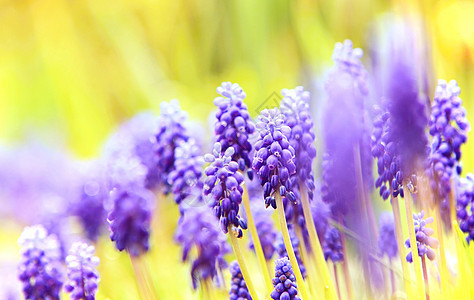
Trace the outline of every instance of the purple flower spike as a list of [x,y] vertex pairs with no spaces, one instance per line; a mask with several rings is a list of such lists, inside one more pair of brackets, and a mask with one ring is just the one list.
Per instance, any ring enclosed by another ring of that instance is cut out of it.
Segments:
[[43,299],[59,299],[59,295],[63,284],[63,277],[59,269],[60,251],[59,243],[54,235],[48,235],[43,226],[39,225],[26,227],[18,240],[18,244],[20,245],[22,258],[18,268],[19,272],[19,278],[23,285],[23,292],[26,299],[38,300]]
[[272,280],[273,285],[274,289],[271,294],[271,299],[280,300],[301,300],[297,295],[297,287],[296,280],[290,261],[286,256],[275,261],[275,276]]
[[[299,248],[300,244],[300,240],[299,239],[296,235],[292,226],[291,224],[288,229],[290,236],[290,238],[294,251],[298,264],[300,270],[304,279],[307,275],[306,272],[306,268],[303,263],[300,252]],[[276,241],[275,248],[280,258],[287,257],[288,257],[282,234],[280,234],[277,239]]]
[[211,195],[214,200],[213,205],[215,216],[220,219],[220,224],[221,228],[224,233],[228,233],[228,226],[232,225],[236,236],[240,238],[243,234],[241,229],[247,229],[246,221],[239,216],[239,206],[242,201],[242,197],[243,189],[241,185],[244,180],[243,175],[238,172],[239,168],[238,163],[232,160],[234,152],[234,148],[230,147],[223,153],[221,144],[218,141],[214,146],[212,154],[206,154],[204,158],[206,162],[212,163],[205,169],[206,178],[204,184],[203,195]]
[[108,216],[110,235],[111,240],[116,243],[116,248],[120,251],[127,250],[132,256],[138,256],[148,251],[149,247],[149,243],[151,216],[154,200],[154,196],[150,191],[145,189],[135,190],[124,190],[116,189],[111,192],[111,199],[113,206]]
[[332,227],[326,231],[325,235],[325,239],[323,245],[324,256],[326,261],[330,259],[335,263],[344,260],[342,244],[341,243],[341,237],[339,232],[336,228]]
[[300,183],[305,185],[309,198],[312,199],[315,187],[312,169],[312,163],[316,156],[316,149],[314,145],[315,137],[313,129],[314,124],[310,114],[309,105],[310,93],[304,89],[301,85],[292,90],[283,89],[281,94],[285,97],[281,101],[280,107],[281,111],[285,116],[285,124],[291,128],[291,134],[288,140],[290,144],[295,150],[295,163],[297,172],[291,176],[292,185],[295,189],[299,188]]
[[466,117],[466,111],[462,104],[462,100],[458,97],[460,93],[460,89],[456,81],[453,80],[448,83],[444,80],[439,80],[431,110],[431,114],[429,123],[430,133],[432,137],[431,151],[429,159],[429,169],[428,173],[431,178],[431,183],[440,205],[442,209],[442,216],[444,220],[449,219],[449,195],[451,191],[451,180],[455,171],[458,176],[461,172],[460,160],[461,156],[461,145],[467,141],[467,133],[470,129],[470,125]]
[[[252,148],[248,140],[250,135],[254,134],[255,127],[252,122],[245,103],[243,101],[247,95],[237,83],[223,82],[216,92],[222,96],[214,98],[214,103],[218,108],[216,115],[217,121],[215,124],[216,141],[221,143],[223,153],[230,147],[234,147],[234,152],[232,159],[238,163],[239,169],[243,171],[251,166],[249,155]],[[252,177],[252,173],[248,172],[249,176]]]
[[249,292],[237,261],[231,261],[229,268],[232,276],[231,281],[231,285],[229,293],[229,300],[252,300],[251,296]]
[[[277,237],[277,233],[274,226],[271,216],[271,212],[263,208],[259,202],[260,205],[252,207],[252,211],[254,212],[254,216],[255,224],[264,254],[266,260],[271,260],[274,254],[275,250],[275,242]],[[252,250],[255,250],[253,240],[250,239],[249,245]]]
[[168,182],[171,186],[171,190],[174,195],[175,203],[180,204],[185,199],[192,197],[196,198],[194,200],[201,201],[201,192],[203,187],[202,176],[202,166],[204,162],[203,158],[200,153],[200,149],[192,138],[186,142],[182,141],[175,149],[175,161],[174,170],[169,173]]
[[397,256],[398,252],[397,239],[396,241],[394,218],[392,212],[385,212],[381,214],[379,221],[379,235],[378,246],[380,255],[383,256],[385,253],[391,260]]
[[474,213],[473,215],[474,207],[474,174],[469,174],[464,178],[460,179],[457,185],[457,189],[456,193],[457,197],[457,217],[459,221],[459,224],[461,231],[467,234],[466,240],[469,244],[471,240],[474,240]]
[[82,242],[76,242],[71,247],[69,254],[66,258],[68,280],[65,285],[65,290],[72,295],[69,297],[74,300],[94,300],[97,291],[99,279],[99,272],[95,269],[99,263],[99,258],[94,255],[94,247]]
[[[434,230],[426,227],[426,224],[430,224],[434,221],[433,217],[423,219],[425,215],[425,211],[422,211],[418,214],[414,213],[413,215],[415,228],[416,240],[417,240],[418,254],[420,257],[427,256],[431,260],[435,260],[435,251],[431,248],[439,248],[439,242],[436,238],[430,237],[434,234]],[[413,262],[412,252],[411,251],[406,255],[406,260],[411,263]],[[405,245],[407,248],[411,248],[410,239],[405,240]]]
[[255,153],[252,164],[252,168],[257,172],[264,190],[265,203],[266,207],[271,206],[276,209],[275,193],[279,192],[283,198],[291,202],[296,202],[296,197],[292,190],[290,176],[296,173],[295,156],[295,150],[290,144],[288,140],[291,134],[291,128],[284,124],[285,118],[276,107],[275,109],[263,110],[256,125],[259,135],[259,139],[255,144]]
[[[155,153],[157,160],[158,173],[160,177],[160,183],[167,187],[167,178],[170,172],[174,169],[175,159],[175,150],[181,141],[187,141],[189,138],[185,125],[187,121],[187,114],[180,108],[178,100],[172,100],[169,102],[161,102],[160,107],[161,113],[158,119],[158,130],[155,136]],[[165,192],[169,192],[166,187]]]
[[226,237],[219,229],[218,223],[209,207],[203,206],[187,210],[179,222],[175,237],[176,241],[183,247],[183,253],[182,257],[183,261],[187,261],[194,247],[197,251],[197,256],[194,260],[192,265],[191,274],[194,289],[196,288],[198,280],[202,280],[216,277],[217,273],[217,267],[222,268],[226,268],[226,263],[223,256],[230,251],[229,247],[226,242]]

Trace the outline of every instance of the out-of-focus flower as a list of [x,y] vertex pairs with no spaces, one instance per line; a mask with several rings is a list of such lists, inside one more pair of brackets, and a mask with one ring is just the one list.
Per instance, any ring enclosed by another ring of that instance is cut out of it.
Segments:
[[[300,252],[299,248],[300,244],[301,241],[299,239],[296,235],[292,226],[291,225],[288,229],[290,237],[290,238],[293,248],[298,264],[300,270],[303,277],[304,279],[307,275],[306,272],[306,268],[303,263]],[[288,255],[284,242],[283,235],[280,233],[277,238],[275,244],[275,248],[280,258],[287,257],[288,257]]]
[[[425,213],[426,212],[422,211],[418,214],[414,213],[413,215],[415,228],[416,240],[417,240],[418,254],[420,257],[427,256],[431,260],[435,260],[435,251],[431,248],[439,248],[439,241],[435,238],[431,237],[432,234],[433,236],[434,230],[425,226],[430,223],[431,223],[435,220],[431,217],[424,219]],[[412,251],[411,251],[406,255],[406,260],[411,263],[413,262]],[[410,239],[405,240],[405,245],[407,248],[411,248]]]
[[182,261],[187,261],[193,248],[197,250],[197,257],[193,259],[191,274],[194,289],[196,288],[198,280],[204,280],[208,278],[214,278],[217,274],[217,268],[223,268],[227,266],[223,256],[230,250],[226,242],[226,237],[219,229],[218,223],[209,207],[203,206],[190,209],[185,211],[179,222],[175,237],[176,241],[183,247]]
[[[277,233],[274,226],[271,216],[271,212],[263,208],[262,203],[255,203],[255,204],[252,208],[255,224],[260,241],[263,251],[266,260],[271,260],[274,254],[275,250],[275,242],[277,237]],[[252,250],[255,250],[253,241],[251,238],[249,245]],[[261,204],[257,206],[256,204]]]
[[[247,95],[237,83],[223,82],[216,92],[222,96],[214,98],[214,103],[218,108],[216,115],[217,121],[215,124],[216,141],[221,143],[223,153],[230,147],[234,147],[234,152],[232,159],[238,163],[239,169],[243,171],[251,166],[251,162],[249,156],[252,147],[249,141],[249,136],[254,133],[255,127],[248,112],[246,104],[243,101]],[[249,172],[250,178],[253,174]]]
[[264,189],[265,207],[271,206],[276,209],[275,193],[280,193],[284,200],[287,199],[293,203],[296,201],[296,197],[292,190],[290,176],[296,173],[295,154],[294,148],[290,144],[288,140],[291,134],[291,128],[284,124],[284,115],[280,113],[278,109],[264,110],[258,118],[257,127],[260,138],[255,144],[255,153],[252,164],[252,168],[257,171],[261,184]]
[[120,251],[127,250],[132,256],[137,256],[149,250],[149,243],[151,216],[154,200],[154,196],[149,190],[143,189],[130,190],[114,189],[110,194],[112,207],[108,215],[108,218],[111,240],[115,242],[116,248]]
[[71,299],[78,300],[93,300],[97,291],[99,279],[99,274],[95,268],[99,265],[99,258],[94,255],[94,247],[82,242],[76,242],[71,247],[69,254],[66,258],[68,280],[65,285],[65,289],[70,295]]
[[160,184],[164,185],[165,189],[164,191],[168,193],[167,178],[170,172],[174,169],[175,159],[175,150],[182,141],[186,142],[189,138],[186,126],[187,114],[181,109],[177,100],[172,100],[169,102],[162,102],[160,105],[161,114],[158,118],[158,128],[153,141],[154,143],[154,152],[157,162],[156,166]]
[[60,254],[59,243],[54,235],[49,235],[42,225],[37,225],[25,228],[18,241],[21,248],[21,254],[22,256],[19,267],[19,278],[23,285],[23,292],[26,299],[38,300],[43,299],[59,299],[60,290],[63,284],[63,277],[59,264]]
[[451,191],[451,181],[454,171],[459,175],[461,172],[460,160],[461,156],[461,145],[467,141],[467,133],[470,129],[468,120],[466,118],[466,111],[462,104],[462,100],[458,97],[460,93],[460,89],[456,81],[453,80],[448,83],[444,80],[439,80],[432,105],[429,126],[429,132],[432,137],[431,150],[429,158],[429,169],[428,173],[431,179],[431,184],[438,203],[440,205],[443,219],[449,219],[449,195]]
[[229,300],[250,300],[252,299],[247,287],[241,271],[237,261],[232,261],[229,266],[229,268],[231,275],[231,285],[229,293]]
[[465,178],[460,178],[459,182],[457,185],[457,193],[456,191],[457,199],[457,217],[459,221],[460,230],[467,234],[466,239],[468,243],[474,239],[474,216],[473,212],[474,208],[474,177],[472,174],[468,174]]
[[213,206],[216,217],[220,219],[220,225],[223,232],[227,234],[229,225],[233,225],[238,237],[242,237],[242,229],[247,229],[246,221],[239,216],[239,206],[242,201],[242,197],[243,189],[241,185],[244,180],[243,175],[238,172],[239,168],[238,163],[232,160],[234,152],[234,148],[230,147],[223,153],[221,144],[217,141],[211,154],[205,154],[204,160],[212,164],[205,169],[206,178],[204,184],[204,194],[207,195],[211,194],[214,200]]
[[323,250],[326,261],[330,259],[335,263],[344,260],[343,252],[343,248],[341,242],[341,237],[339,232],[336,228],[332,227],[326,231],[323,246]]
[[390,212],[385,212],[380,215],[379,224],[379,232],[378,247],[380,255],[383,256],[385,253],[389,259],[395,258],[398,253],[398,249],[396,237],[395,232],[395,227],[393,214]]
[[296,280],[290,261],[286,256],[275,261],[275,276],[272,280],[273,285],[274,289],[270,295],[272,299],[279,300],[301,300],[297,295],[297,287]]

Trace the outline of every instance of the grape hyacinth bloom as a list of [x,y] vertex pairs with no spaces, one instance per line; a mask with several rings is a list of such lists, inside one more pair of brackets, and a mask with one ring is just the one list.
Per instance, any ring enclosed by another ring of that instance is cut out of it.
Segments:
[[278,109],[276,108],[269,110],[263,110],[256,125],[259,135],[259,139],[255,144],[255,153],[252,164],[252,168],[256,171],[260,179],[260,182],[264,189],[265,207],[271,206],[276,209],[275,193],[280,193],[283,200],[288,199],[291,203],[296,203],[296,197],[292,190],[290,176],[296,173],[295,156],[294,148],[290,144],[288,140],[291,134],[291,128],[284,124],[284,115],[280,113]]
[[168,182],[171,186],[171,190],[174,196],[174,200],[178,205],[185,199],[191,196],[198,198],[197,201],[200,201],[200,195],[203,187],[202,178],[202,166],[204,162],[203,158],[200,153],[200,148],[193,139],[189,139],[187,142],[181,141],[175,149],[175,159],[174,170],[169,173]]
[[379,224],[379,232],[378,247],[380,255],[382,256],[386,254],[390,260],[396,257],[398,253],[398,249],[396,237],[395,232],[395,227],[393,214],[390,212],[384,212],[380,215]]
[[[265,209],[261,206],[254,205],[252,210],[254,213],[254,218],[255,224],[260,241],[263,251],[266,260],[271,260],[274,254],[275,250],[275,243],[277,236],[277,232],[275,229],[271,216],[271,212]],[[255,250],[253,240],[250,240],[249,247],[253,250]]]
[[247,287],[241,271],[237,261],[232,261],[229,266],[229,268],[231,275],[231,285],[229,293],[229,300],[250,300],[252,299]]
[[459,221],[460,230],[466,234],[466,240],[469,244],[474,238],[474,213],[473,215],[474,207],[474,174],[469,174],[464,178],[460,178],[459,183],[458,181],[456,196],[457,194],[457,217]]
[[301,300],[297,295],[297,286],[295,277],[290,261],[286,256],[275,261],[275,276],[272,280],[273,285],[274,289],[271,294],[271,299],[280,300]]
[[189,137],[187,130],[185,126],[188,117],[186,113],[180,108],[178,100],[174,99],[169,102],[162,102],[160,105],[161,114],[158,118],[158,129],[154,141],[154,152],[156,156],[158,172],[160,179],[160,184],[164,186],[165,188],[164,192],[169,192],[167,180],[169,173],[174,169],[175,161],[175,151],[177,146],[183,141],[187,141]]
[[[422,211],[418,214],[414,213],[413,215],[415,228],[416,240],[417,240],[418,254],[420,257],[427,256],[431,260],[435,260],[435,251],[431,248],[439,248],[439,241],[435,238],[430,236],[434,234],[434,229],[426,227],[426,224],[430,224],[435,220],[431,217],[424,219],[425,213],[426,212]],[[406,260],[411,263],[414,261],[411,250],[406,256]],[[410,239],[405,240],[405,245],[407,248],[411,248]]]
[[456,81],[453,80],[448,83],[444,80],[439,80],[431,110],[431,114],[429,124],[429,131],[432,138],[431,151],[429,159],[430,168],[428,174],[430,175],[432,187],[435,192],[437,202],[442,206],[442,215],[445,219],[450,213],[446,211],[449,209],[449,195],[451,191],[451,180],[455,171],[458,176],[461,172],[460,160],[461,156],[461,145],[467,141],[467,133],[470,129],[468,120],[466,118],[466,111],[462,104],[462,100],[458,97],[460,93],[460,89]]
[[[290,238],[294,251],[298,264],[300,270],[303,277],[304,279],[307,275],[306,272],[306,268],[303,263],[300,252],[299,248],[300,244],[300,240],[299,239],[296,235],[292,226],[291,225],[288,229],[290,236]],[[284,242],[282,234],[280,234],[276,240],[275,247],[276,250],[280,258],[287,257],[288,257],[288,255]]]
[[58,241],[54,235],[49,235],[44,227],[40,225],[30,226],[25,228],[18,241],[21,248],[21,253],[22,257],[18,268],[19,272],[19,278],[23,285],[23,292],[26,299],[38,300],[43,299],[59,299],[59,295],[63,284],[63,276],[59,268],[60,250]]
[[[251,119],[246,105],[243,101],[247,95],[237,83],[223,82],[217,89],[217,93],[221,95],[213,100],[218,109],[216,113],[217,122],[215,124],[216,142],[221,143],[223,153],[230,147],[234,147],[234,152],[232,156],[232,160],[237,162],[240,170],[243,171],[251,166],[251,162],[249,155],[252,148],[248,138],[255,132],[255,126]],[[253,173],[248,171],[250,179]]]
[[197,248],[197,257],[193,260],[191,272],[193,287],[196,288],[198,280],[204,280],[210,278],[214,278],[217,274],[217,267],[222,268],[226,268],[226,263],[223,256],[230,251],[229,247],[226,242],[226,236],[219,230],[219,226],[217,221],[209,207],[205,206],[201,206],[193,209],[186,210],[179,222],[175,237],[176,241],[181,245],[183,250],[182,257],[182,261],[187,261],[193,248]]
[[326,231],[323,245],[323,249],[325,260],[332,260],[334,263],[339,262],[344,260],[343,249],[341,242],[341,237],[339,232],[336,228],[332,227]]
[[70,298],[74,300],[94,300],[97,291],[99,279],[99,272],[95,269],[99,263],[99,258],[94,255],[94,247],[82,242],[76,242],[71,247],[69,254],[66,258],[68,280],[65,285],[65,290],[70,294]]
[[238,163],[232,160],[235,149],[231,146],[223,153],[221,144],[218,141],[214,146],[212,154],[206,154],[204,158],[206,162],[212,163],[205,170],[206,178],[204,184],[203,195],[211,195],[214,201],[212,205],[214,209],[215,216],[220,219],[220,224],[221,228],[224,233],[228,233],[228,227],[232,224],[235,235],[240,238],[243,234],[241,229],[247,229],[247,223],[239,214],[239,206],[242,201],[242,197],[243,189],[241,185],[244,180],[243,175],[239,171]]
[[149,250],[149,242],[152,210],[154,201],[154,196],[149,190],[145,189],[128,190],[114,189],[111,193],[111,201],[113,206],[108,216],[110,235],[111,240],[115,242],[116,248],[120,251],[126,250],[133,256],[139,256]]
[[314,145],[315,137],[313,129],[314,124],[310,114],[309,105],[310,93],[304,89],[301,85],[292,90],[284,89],[281,92],[284,97],[281,101],[280,108],[285,117],[285,125],[291,128],[291,134],[288,140],[290,144],[295,150],[295,157],[296,173],[291,176],[292,185],[296,192],[301,182],[305,186],[308,193],[309,199],[312,199],[315,187],[312,169],[312,163],[316,156],[316,149]]

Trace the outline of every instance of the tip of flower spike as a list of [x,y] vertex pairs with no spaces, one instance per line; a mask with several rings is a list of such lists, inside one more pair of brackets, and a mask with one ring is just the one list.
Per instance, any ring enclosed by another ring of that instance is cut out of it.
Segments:
[[215,91],[223,97],[216,97],[214,100],[214,105],[220,108],[224,108],[229,106],[238,104],[242,103],[243,99],[245,99],[246,95],[242,88],[236,83],[227,82],[223,82]]
[[363,50],[359,48],[353,48],[353,44],[351,40],[347,39],[343,43],[337,42],[335,46],[333,53],[332,58],[336,63],[341,64],[348,66],[358,66],[361,64],[360,60],[363,56]]

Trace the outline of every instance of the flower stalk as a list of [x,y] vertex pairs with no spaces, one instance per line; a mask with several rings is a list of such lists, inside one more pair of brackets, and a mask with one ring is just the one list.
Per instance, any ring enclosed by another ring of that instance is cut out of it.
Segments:
[[393,197],[393,193],[391,193],[391,199],[392,209],[394,217],[395,223],[396,238],[398,247],[398,251],[400,256],[403,274],[403,279],[406,292],[409,297],[411,294],[410,277],[410,273],[409,273],[407,261],[405,259],[403,241],[402,227],[400,209],[398,199],[397,197]]
[[[344,259],[342,262],[343,271],[344,279],[345,280],[348,299],[353,300],[354,296],[352,286],[349,269],[348,262],[347,248],[346,241],[346,234],[345,232],[341,232],[341,241]],[[340,215],[339,213],[339,222],[343,227],[342,217],[341,213]]]

